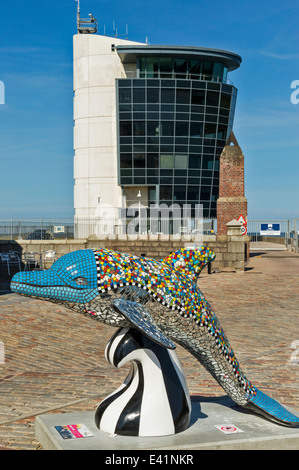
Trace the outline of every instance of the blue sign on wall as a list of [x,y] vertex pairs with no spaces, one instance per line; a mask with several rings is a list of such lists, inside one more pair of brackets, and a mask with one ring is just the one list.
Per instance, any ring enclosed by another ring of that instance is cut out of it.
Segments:
[[279,235],[281,234],[280,229],[280,224],[278,223],[272,223],[274,224],[268,223],[261,223],[260,234],[261,235],[265,235],[269,236],[274,235]]

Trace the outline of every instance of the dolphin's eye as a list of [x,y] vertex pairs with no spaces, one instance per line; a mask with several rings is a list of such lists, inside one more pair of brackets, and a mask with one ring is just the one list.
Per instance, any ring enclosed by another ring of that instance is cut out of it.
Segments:
[[75,279],[73,280],[77,283],[76,284],[83,286],[88,284],[88,280],[84,277],[78,277]]

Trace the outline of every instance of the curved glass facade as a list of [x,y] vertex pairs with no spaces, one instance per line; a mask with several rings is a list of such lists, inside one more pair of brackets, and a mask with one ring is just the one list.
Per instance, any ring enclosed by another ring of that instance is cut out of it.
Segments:
[[226,83],[228,69],[223,63],[206,60],[193,59],[189,59],[182,57],[156,57],[144,57],[140,58],[139,67],[139,76],[142,78],[168,78],[191,79],[195,79],[213,81]]
[[[173,78],[175,61],[182,60],[168,58],[170,78],[148,78],[148,64],[152,58],[147,56],[144,69],[140,58],[140,75],[146,74],[147,78],[117,79],[118,144],[119,184],[123,186],[148,186],[149,203],[184,204],[203,204],[203,216],[212,218],[216,217],[216,203],[219,192],[219,158],[233,124],[237,91],[235,87],[223,83],[225,68],[219,69],[217,81],[203,80],[201,75],[204,61],[192,61],[199,63],[199,73],[196,77],[187,79],[190,74],[190,61],[186,61],[186,71],[180,70],[181,78]],[[167,72],[163,57],[159,57],[157,70],[151,72],[159,74],[163,65],[163,74]],[[212,77],[218,65],[212,63]]]

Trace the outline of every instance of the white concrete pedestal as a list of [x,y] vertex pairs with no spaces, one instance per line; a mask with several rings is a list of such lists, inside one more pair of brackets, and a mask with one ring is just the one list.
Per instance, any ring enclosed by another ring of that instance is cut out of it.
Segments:
[[[192,409],[190,426],[187,430],[175,435],[160,437],[136,437],[112,436],[105,433],[97,428],[94,421],[94,411],[78,413],[67,413],[40,415],[36,419],[36,436],[44,450],[97,450],[118,451],[117,455],[121,455],[121,451],[132,451],[133,456],[135,451],[150,450],[186,451],[201,450],[299,450],[299,428],[289,428],[275,424],[259,416],[247,412],[234,404],[230,398],[225,396],[214,398],[192,397]],[[63,439],[55,428],[56,425],[84,424],[94,437]]]

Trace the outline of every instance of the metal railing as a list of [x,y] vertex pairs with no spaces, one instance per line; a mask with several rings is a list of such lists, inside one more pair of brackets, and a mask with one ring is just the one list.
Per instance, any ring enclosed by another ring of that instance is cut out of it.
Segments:
[[[178,217],[170,215],[166,217],[161,216],[153,217],[143,216],[142,211],[139,219],[138,205],[136,211],[131,217],[118,218],[112,217],[74,218],[37,218],[33,219],[19,218],[0,219],[0,240],[52,240],[80,238],[85,239],[92,235],[98,236],[107,235],[123,235],[127,234],[142,235],[148,234],[191,235],[201,234],[208,235],[217,233],[217,219],[206,218]],[[248,220],[247,230],[251,243],[251,248],[279,248],[291,250],[295,252],[299,252],[299,218],[284,220]],[[279,235],[266,235],[261,233],[261,227],[262,223],[279,223]]]
[[214,219],[205,219],[166,217],[143,217],[142,212],[139,218],[138,208],[135,216],[120,219],[116,218],[75,218],[74,227],[74,232],[75,238],[87,238],[91,235],[99,236],[112,235],[186,235],[209,234],[215,233],[217,221]]
[[19,219],[15,218],[5,219],[0,219],[0,240],[52,240],[82,238],[85,239],[92,235],[98,236],[107,235],[142,234],[159,234],[192,235],[200,233],[209,234],[216,232],[216,227],[217,221],[214,219],[203,219],[203,220],[187,217],[143,217],[141,212],[139,219],[137,207],[137,216],[121,218],[109,217],[79,218],[51,219],[47,218],[33,219]]
[[171,72],[149,71],[139,71],[137,70],[129,71],[122,72],[121,78],[128,78],[133,79],[131,78],[160,79],[173,79],[192,80],[211,81],[209,82],[228,84],[233,86],[233,82],[228,78],[224,79],[216,75],[201,74],[197,74],[190,72]]
[[294,219],[266,220],[249,220],[247,227],[247,234],[250,238],[250,244],[251,250],[257,249],[274,250],[278,249],[298,252],[299,218],[292,218]]
[[11,218],[9,219],[0,219],[0,239],[5,240],[49,240],[69,238],[74,238],[74,222],[73,218],[57,219],[42,218],[32,219],[24,219]]

